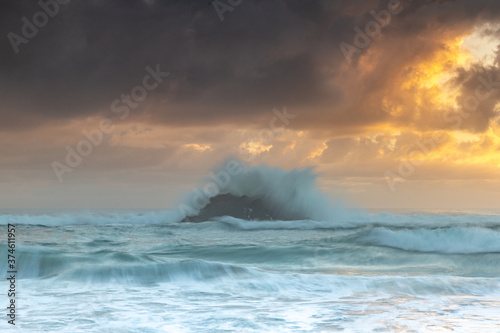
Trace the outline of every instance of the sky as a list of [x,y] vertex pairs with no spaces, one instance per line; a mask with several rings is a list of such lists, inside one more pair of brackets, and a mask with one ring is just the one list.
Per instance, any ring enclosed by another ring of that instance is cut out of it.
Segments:
[[81,209],[114,208],[170,209],[229,158],[236,158],[250,165],[264,164],[285,169],[313,167],[318,174],[318,187],[329,196],[366,208],[435,208],[439,209],[500,208],[500,106],[500,2],[496,0],[346,0],[273,0],[171,1],[149,0],[29,1],[7,0],[0,3],[1,38],[0,67],[0,208],[76,208]]

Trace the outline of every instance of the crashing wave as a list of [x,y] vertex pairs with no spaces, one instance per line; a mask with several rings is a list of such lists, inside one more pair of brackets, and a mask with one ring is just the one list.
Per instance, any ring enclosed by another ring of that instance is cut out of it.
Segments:
[[[197,209],[191,209],[191,213],[186,213],[183,222],[200,222],[209,220],[217,217],[228,216],[249,220],[324,220],[330,218],[333,212],[331,205],[323,194],[317,190],[315,184],[317,176],[313,173],[311,168],[301,169],[293,169],[289,171],[264,166],[248,167],[235,176],[231,176],[226,185],[215,195],[207,196],[203,206]],[[193,195],[187,202],[194,202],[195,198]],[[196,192],[201,195],[201,191]]]

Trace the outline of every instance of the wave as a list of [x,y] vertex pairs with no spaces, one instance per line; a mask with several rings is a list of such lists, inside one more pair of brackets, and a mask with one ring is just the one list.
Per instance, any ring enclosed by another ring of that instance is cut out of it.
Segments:
[[57,280],[66,281],[76,281],[86,283],[112,283],[117,282],[124,283],[145,284],[176,281],[201,281],[227,277],[232,278],[239,275],[250,275],[250,270],[241,266],[213,262],[209,262],[202,260],[186,260],[177,262],[123,265],[118,266],[113,264],[96,265],[72,268],[58,276]]
[[[462,276],[458,279],[454,276],[446,276],[441,273],[424,276],[418,273],[407,272],[408,267],[404,267],[405,277],[400,276],[401,270],[395,275],[389,271],[372,273],[367,267],[354,275],[351,269],[346,275],[342,270],[329,268],[315,268],[309,271],[306,267],[292,270],[290,266],[268,268],[255,266],[249,263],[227,263],[203,259],[181,259],[160,262],[146,255],[134,255],[110,251],[106,252],[101,251],[85,256],[76,253],[70,254],[58,251],[43,250],[31,247],[21,250],[19,259],[18,278],[22,280],[31,279],[49,285],[69,283],[74,287],[73,282],[83,286],[90,285],[93,289],[98,284],[147,285],[162,283],[169,283],[185,285],[201,282],[203,286],[224,286],[230,289],[235,288],[252,296],[259,292],[270,293],[274,295],[278,292],[291,292],[295,295],[301,295],[305,291],[320,295],[331,294],[340,297],[373,290],[390,293],[395,293],[419,296],[428,295],[455,295],[467,294],[492,296],[492,291],[498,293],[500,282],[497,274],[492,274],[490,278],[481,276],[480,278]],[[297,255],[292,253],[291,260]]]
[[[316,189],[316,181],[317,175],[313,173],[311,168],[299,169],[293,169],[289,171],[265,166],[258,166],[245,168],[241,173],[231,177],[227,173],[226,184],[212,195],[204,193],[198,190],[185,201],[185,213],[184,221],[200,222],[224,216],[231,216],[237,218],[249,220],[331,220],[334,216],[338,216],[343,210],[340,204],[334,204],[327,199],[325,195]],[[204,205],[198,204],[204,200]],[[194,211],[194,214],[187,211]]]
[[14,214],[12,213],[0,215],[0,225],[14,224],[15,225],[35,225],[52,226],[75,225],[102,225],[125,224],[158,224],[173,223],[178,221],[182,218],[177,211],[173,210],[171,211],[147,212],[107,212],[103,213],[95,212],[84,212],[80,211],[43,213],[44,212]]
[[[207,219],[214,227],[221,226],[244,230],[320,230],[353,229],[369,227],[382,227],[390,229],[404,228],[409,230],[420,229],[451,228],[455,227],[500,229],[500,215],[476,215],[468,214],[438,215],[414,214],[410,215],[385,213],[373,214],[353,213],[347,214],[345,212],[329,219],[321,220],[300,219],[294,220],[275,219],[271,220],[251,220],[229,216],[214,217]],[[17,225],[61,226],[68,225],[127,225],[168,224],[174,226],[183,218],[178,211],[149,212],[123,212],[95,213],[78,211],[68,212],[9,214],[0,215],[0,225],[5,225],[9,223]]]
[[491,253],[500,253],[500,231],[484,228],[477,227],[461,228],[451,227],[453,228],[422,229],[398,229],[394,230],[386,228],[374,228],[364,232],[357,239],[367,244],[392,247],[408,251],[427,252],[436,252],[450,254]]
[[376,228],[378,227],[397,230],[398,229],[428,229],[460,227],[467,228],[481,228],[500,229],[500,215],[431,215],[416,214],[412,215],[392,214],[388,213],[372,214],[351,213],[350,215],[346,215],[329,220],[318,221],[314,220],[295,220],[291,221],[283,220],[249,220],[227,216],[215,218],[209,222],[241,230],[330,230],[347,229]]
[[[323,240],[333,245],[340,243],[350,243],[367,247],[371,246],[386,247],[413,252],[426,252],[446,254],[463,254],[500,253],[500,216],[474,216],[470,215],[458,216],[427,216],[427,220],[423,215],[409,216],[399,215],[397,221],[386,220],[382,221],[375,215],[362,217],[357,221],[318,221],[308,220],[286,221],[251,221],[225,216],[212,221],[213,227],[228,228],[244,231],[270,230],[293,232],[312,232],[316,230],[324,235]],[[321,247],[324,244],[315,244]]]
[[[16,251],[18,276],[21,279],[55,279],[59,281],[74,281],[82,283],[111,283],[118,282],[142,284],[175,281],[190,280],[195,281],[251,274],[251,269],[229,264],[207,261],[199,259],[186,259],[174,262],[157,261],[154,257],[146,254],[137,255],[124,252],[105,250],[101,250],[90,253],[72,253],[35,247],[24,247]],[[0,271],[7,271],[7,264],[3,262],[0,266]],[[5,253],[8,247],[1,245],[2,249]]]
[[[274,248],[264,248],[254,254],[254,258],[247,262],[229,263],[222,261],[207,259],[173,258],[166,261],[159,261],[154,256],[146,254],[141,255],[107,250],[102,250],[89,253],[71,253],[26,246],[19,250],[18,279],[23,280],[33,280],[50,285],[68,283],[82,285],[89,285],[95,288],[96,284],[146,285],[161,283],[188,284],[200,282],[205,286],[232,286],[246,290],[251,296],[256,292],[292,292],[297,295],[303,294],[304,290],[321,295],[332,293],[340,297],[370,290],[374,290],[420,296],[425,295],[482,294],[492,296],[492,291],[499,290],[498,268],[494,271],[487,271],[498,262],[496,258],[470,269],[487,272],[486,276],[474,277],[473,272],[459,272],[451,276],[440,270],[433,272],[429,270],[430,275],[422,275],[420,271],[410,271],[416,263],[403,264],[409,258],[401,257],[401,266],[390,269],[385,266],[380,266],[372,272],[369,266],[364,266],[357,270],[355,266],[347,266],[351,259],[340,253],[336,261],[344,258],[346,263],[338,262],[339,267],[331,266],[312,267],[305,264],[296,266],[291,264],[296,262],[302,252],[312,250],[303,246],[295,247],[291,254],[288,248],[276,248],[279,252],[268,253],[268,259],[279,258],[279,262],[283,264],[283,254],[287,253],[289,263],[284,266],[269,265],[268,261],[263,265],[255,265],[264,254]],[[233,251],[238,251],[240,256],[248,259],[248,248],[242,247]],[[372,260],[380,257],[380,253],[371,256],[368,252],[361,260]],[[426,267],[433,263],[424,258],[420,263]],[[6,270],[6,264],[0,263],[0,270]],[[477,262],[478,258],[472,258],[470,264]],[[398,276],[405,271],[405,277]]]

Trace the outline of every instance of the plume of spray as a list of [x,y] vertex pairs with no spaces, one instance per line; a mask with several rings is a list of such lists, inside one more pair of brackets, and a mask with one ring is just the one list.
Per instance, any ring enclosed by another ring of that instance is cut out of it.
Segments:
[[[212,179],[206,179],[208,185],[222,184],[217,190],[210,193],[205,192],[205,206],[199,205],[191,210],[196,214],[211,205],[219,195],[229,195],[235,198],[247,197],[250,202],[258,201],[274,216],[280,216],[290,220],[302,220],[307,219],[319,221],[331,221],[341,217],[348,213],[342,201],[338,199],[334,201],[328,198],[325,194],[318,190],[316,184],[318,176],[312,167],[285,170],[264,165],[253,166],[245,165],[242,161],[236,160],[240,168],[238,173],[224,175],[225,182],[214,182],[214,175],[221,175],[221,171],[217,172],[211,172]],[[194,202],[196,194],[192,194],[185,202]],[[221,208],[220,216],[228,215]],[[196,190],[197,195],[203,194],[200,190]],[[232,202],[225,202],[226,207]]]

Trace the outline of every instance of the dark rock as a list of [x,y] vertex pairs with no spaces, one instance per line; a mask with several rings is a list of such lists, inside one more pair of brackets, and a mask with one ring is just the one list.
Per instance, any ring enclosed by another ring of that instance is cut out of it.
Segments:
[[181,221],[186,222],[203,222],[217,217],[226,216],[231,216],[237,218],[249,220],[286,220],[303,219],[306,217],[294,217],[278,212],[260,199],[254,199],[247,196],[235,196],[231,194],[220,194],[211,198],[209,203],[195,216],[187,216]]

